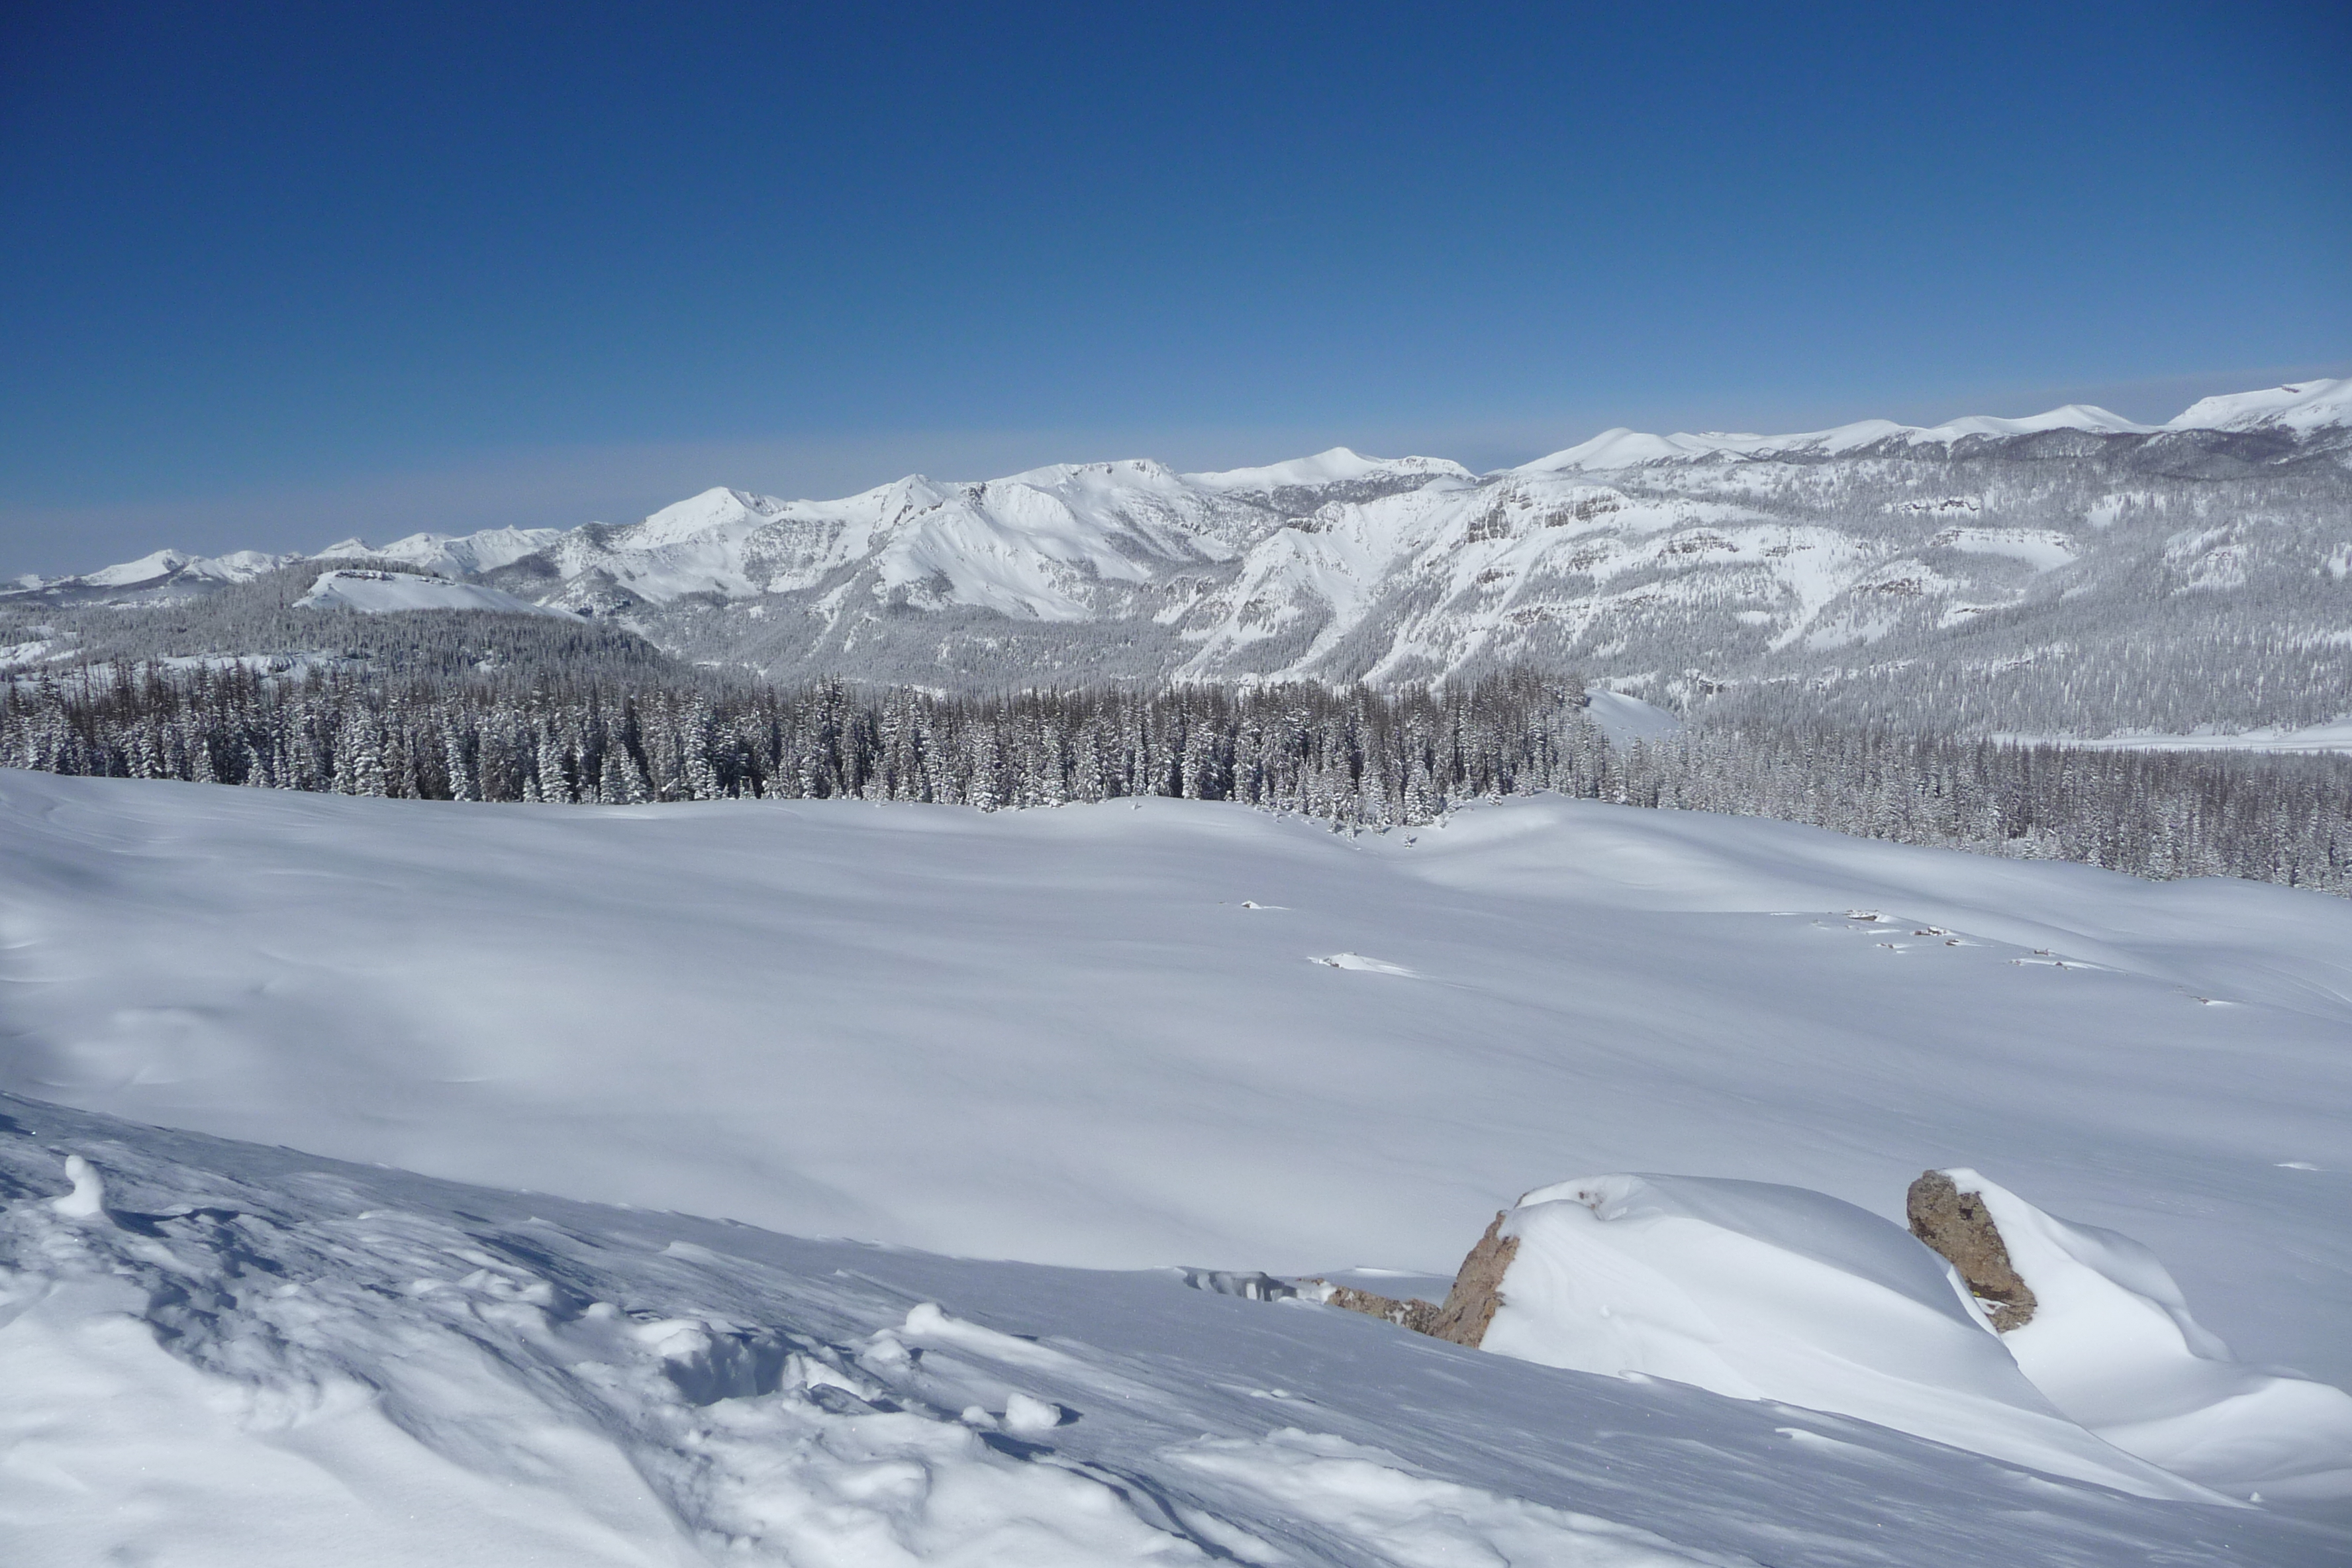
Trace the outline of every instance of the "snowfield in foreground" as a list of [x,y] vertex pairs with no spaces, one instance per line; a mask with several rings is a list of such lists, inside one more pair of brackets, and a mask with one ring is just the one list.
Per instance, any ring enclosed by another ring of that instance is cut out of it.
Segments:
[[[1353,837],[1235,808],[1158,799],[1015,814],[830,801],[591,808],[394,802],[0,773],[0,1083],[8,1177],[0,1383],[10,1389],[0,1531],[70,1563],[195,1537],[229,1499],[388,1562],[696,1562],[739,1547],[756,1561],[1675,1562],[2148,1562],[2340,1563],[2352,1542],[2152,1470],[2142,1454],[2241,1498],[2273,1474],[2322,1499],[2352,1461],[2337,1385],[2352,1383],[2352,902],[2245,883],[2174,883],[1870,843],[1777,823],[1536,799],[1468,809],[1444,826]],[[1188,1292],[1166,1266],[1447,1275],[1497,1209],[1582,1170],[1684,1173],[1515,1211],[1538,1246],[1480,1352],[1324,1308]],[[1906,1185],[1926,1167],[1971,1167],[2053,1314],[2005,1351],[1902,1233]],[[308,1152],[301,1155],[87,1119],[52,1105]],[[2172,1332],[2126,1347],[2095,1326],[2162,1318]],[[1834,1367],[1815,1348],[1852,1331],[1875,1349]],[[1575,1259],[1559,1290],[1537,1289],[1537,1256]],[[2122,1359],[2084,1372],[2082,1325]],[[460,1192],[428,1176],[563,1197]],[[64,1203],[68,1152],[95,1172]]]
[[[2322,1521],[2192,1500],[2159,1501],[1992,1461],[1851,1419],[1654,1379],[1556,1370],[1434,1341],[1336,1309],[1189,1290],[1177,1272],[1113,1273],[971,1261],[460,1186],[0,1098],[0,1531],[12,1563],[147,1563],[224,1568],[788,1563],[824,1568],[940,1562],[1004,1568],[1119,1563],[1420,1568],[1505,1563],[1607,1568],[1809,1564],[2319,1565],[2345,1561],[2352,1537]],[[88,1162],[69,1191],[59,1154]]]

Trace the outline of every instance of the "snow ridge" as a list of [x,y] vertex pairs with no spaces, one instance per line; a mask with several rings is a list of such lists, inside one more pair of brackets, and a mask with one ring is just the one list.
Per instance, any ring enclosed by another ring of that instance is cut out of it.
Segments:
[[2168,430],[2247,430],[2268,427],[2305,434],[2326,427],[2352,425],[2352,378],[2299,383],[2255,392],[2213,396],[2200,400],[2163,427]]

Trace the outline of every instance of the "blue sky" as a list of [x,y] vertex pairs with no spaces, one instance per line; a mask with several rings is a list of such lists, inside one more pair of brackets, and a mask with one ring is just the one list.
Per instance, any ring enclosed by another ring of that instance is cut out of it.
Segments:
[[0,570],[80,569],[155,548],[313,547],[341,536],[627,518],[709,484],[835,495],[913,470],[977,478],[1045,461],[1150,454],[1188,468],[1265,461],[1337,443],[1497,465],[1568,445],[1604,426],[1801,428],[1858,417],[2027,412],[2078,397],[2161,418],[2201,394],[2352,368],[2352,24],[2344,6],[2243,5],[1671,6],[256,5],[17,6],[0,34]]

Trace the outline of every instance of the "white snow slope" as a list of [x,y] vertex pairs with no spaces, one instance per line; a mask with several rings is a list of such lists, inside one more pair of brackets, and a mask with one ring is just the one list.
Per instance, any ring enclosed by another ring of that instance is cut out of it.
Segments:
[[2152,1496],[2194,1495],[2198,1482],[2242,1497],[2352,1497],[2352,1394],[2242,1366],[2195,1322],[2162,1263],[2126,1237],[2066,1225],[1963,1169],[1950,1174],[1991,1205],[2012,1260],[2039,1300],[2031,1322],[2000,1334],[1954,1271],[1897,1224],[1804,1188],[1747,1181],[1619,1174],[1558,1183],[1524,1195],[1500,1227],[1517,1245],[1483,1348],[1559,1367],[1664,1376],[1741,1398],[1768,1398],[1843,1414],[2046,1470]]
[[1557,1371],[1428,1340],[1339,1310],[1189,1290],[1175,1272],[1109,1273],[982,1263],[457,1185],[0,1098],[0,1539],[12,1566],[143,1563],[194,1568],[501,1568],[787,1563],[814,1568],[936,1563],[1008,1568],[1129,1563],[1402,1568],[1504,1563],[1609,1568],[1792,1564],[1823,1567],[2339,1563],[2352,1544],[2342,1529],[2263,1509],[2149,1500],[1995,1462],[1849,1419],[1655,1380]]
[[[2352,1159],[2352,903],[2245,883],[2174,883],[1873,844],[1781,824],[1537,799],[1469,810],[1444,826],[1358,839],[1230,807],[1160,800],[1012,815],[832,801],[583,809],[392,802],[0,773],[0,1088],[101,1112],[464,1180],[987,1257],[1119,1269],[1181,1263],[1294,1272],[1355,1264],[1444,1274],[1513,1194],[1577,1170],[1665,1170],[1812,1188],[1898,1224],[1905,1185],[1925,1166],[1971,1166],[2048,1212],[2137,1238],[2168,1268],[2200,1321],[2247,1363],[2352,1382],[2352,1230],[2344,1218]],[[63,1285],[68,1339],[124,1309]],[[237,1406],[231,1426],[342,1406]],[[1843,1560],[1748,1542],[1759,1561]],[[1239,1304],[1266,1326],[1304,1310]],[[1281,1468],[1256,1452],[1234,1476]]]
[[297,603],[304,606],[346,608],[368,614],[423,610],[448,610],[532,615],[577,620],[570,612],[525,601],[494,588],[408,574],[354,569],[323,572]]
[[2240,1492],[2352,1496],[2352,1394],[2308,1381],[2281,1377],[2239,1364],[2193,1318],[2179,1287],[2160,1260],[2130,1237],[2062,1221],[1965,1168],[1949,1172],[1960,1190],[1977,1194],[1999,1227],[2013,1265],[2038,1300],[2032,1320],[2002,1337],[2020,1370],[2065,1414],[2135,1456]]

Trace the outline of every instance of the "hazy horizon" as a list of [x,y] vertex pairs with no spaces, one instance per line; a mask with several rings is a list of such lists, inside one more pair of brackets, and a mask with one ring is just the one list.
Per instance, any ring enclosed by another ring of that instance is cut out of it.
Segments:
[[851,495],[917,472],[942,480],[988,479],[1050,464],[1149,457],[1184,472],[1265,465],[1343,445],[1371,455],[1445,457],[1480,472],[1532,460],[1620,424],[1660,430],[1795,431],[1882,416],[1925,426],[1976,413],[2016,417],[2077,402],[2104,406],[2141,423],[2161,423],[2200,397],[2297,380],[2352,374],[2347,363],[2168,378],[2114,387],[2057,387],[1965,407],[1922,401],[1912,409],[1797,410],[1783,419],[1558,420],[1559,439],[1543,437],[1547,423],[1437,431],[1426,441],[1395,430],[1358,437],[1331,426],[1273,430],[917,432],[742,442],[504,452],[454,468],[351,476],[314,485],[163,501],[0,510],[0,540],[28,544],[0,563],[0,576],[68,574],[173,548],[195,556],[242,549],[307,552],[353,536],[379,544],[415,532],[462,533],[499,527],[572,527],[590,522],[627,522],[714,486],[812,500]]

